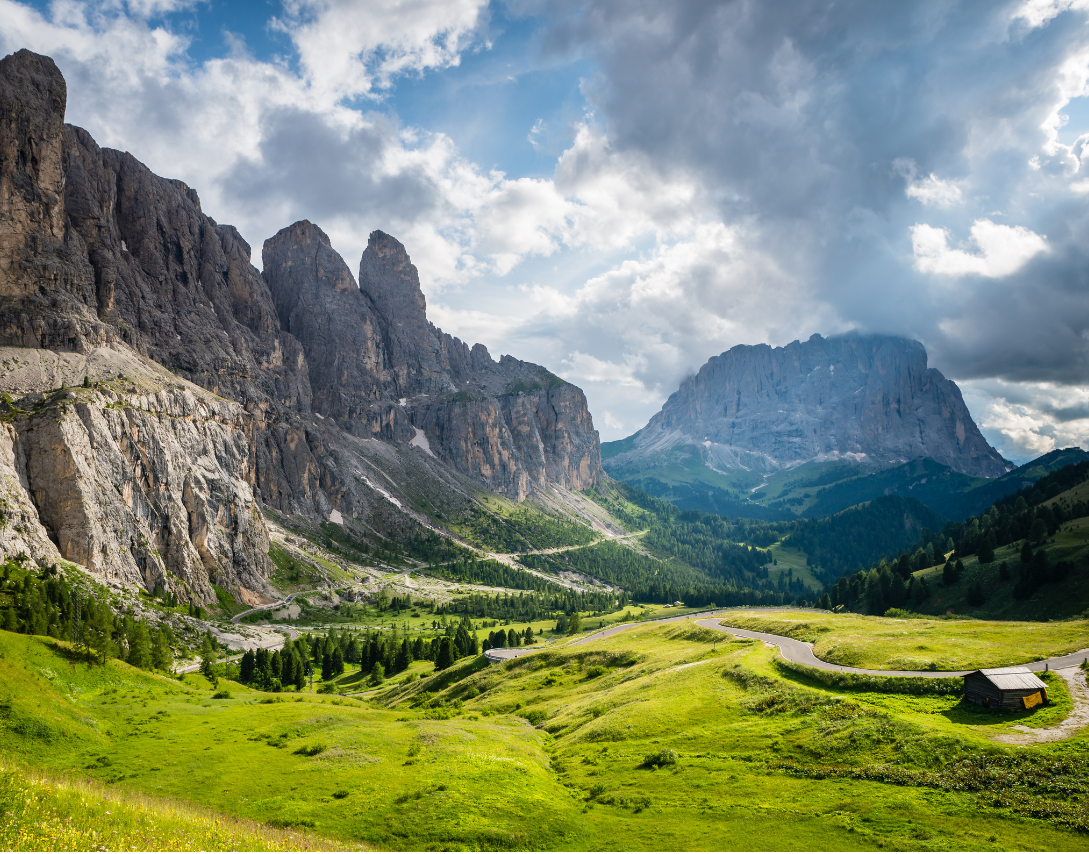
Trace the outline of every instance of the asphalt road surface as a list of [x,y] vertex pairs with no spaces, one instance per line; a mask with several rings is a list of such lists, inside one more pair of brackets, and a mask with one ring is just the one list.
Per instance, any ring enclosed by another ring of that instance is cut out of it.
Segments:
[[[722,625],[720,621],[731,611],[710,612],[711,613],[694,621],[698,626],[742,638],[759,640],[778,647],[784,658],[788,661],[822,670],[869,675],[934,678],[962,676],[971,671],[914,671],[866,669],[845,666],[826,662],[816,657],[811,644],[791,638]],[[665,619],[615,625],[573,642],[567,646],[576,646],[623,632],[638,626],[665,624],[691,620],[694,615],[684,615]],[[1030,663],[1026,665],[1032,671],[1055,670],[1078,666],[1089,656],[1089,649],[1083,649],[1076,652]],[[488,650],[487,657],[492,661],[508,660],[539,651],[541,647]],[[766,613],[776,613],[779,609],[771,609]],[[757,612],[764,609],[744,609]]]

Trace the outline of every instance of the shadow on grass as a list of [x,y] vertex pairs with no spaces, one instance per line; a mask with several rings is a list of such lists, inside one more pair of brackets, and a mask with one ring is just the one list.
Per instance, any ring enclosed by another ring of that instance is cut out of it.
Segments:
[[1017,711],[985,709],[963,698],[957,705],[940,713],[951,722],[959,725],[974,726],[993,726],[997,724],[1016,723],[1033,723],[1033,718],[1041,712],[1049,711],[1052,704],[1037,707],[1033,709]]

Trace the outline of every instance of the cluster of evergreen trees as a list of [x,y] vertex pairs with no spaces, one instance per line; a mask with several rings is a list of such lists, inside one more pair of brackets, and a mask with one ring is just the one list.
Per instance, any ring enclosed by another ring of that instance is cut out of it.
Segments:
[[281,650],[270,652],[266,650],[247,651],[241,658],[238,674],[239,680],[258,689],[276,692],[291,686],[301,690],[310,676],[319,674],[323,682],[334,680],[352,665],[376,682],[405,670],[416,660],[432,661],[438,670],[445,669],[461,658],[480,654],[481,645],[472,623],[467,616],[458,621],[445,624],[443,633],[432,638],[403,636],[395,625],[388,631],[354,632],[332,628],[324,635],[307,634],[286,642]]
[[[678,560],[654,558],[612,542],[604,542],[585,548],[573,550],[556,555],[528,555],[519,559],[529,567],[554,572],[573,569],[604,580],[623,588],[632,601],[667,603],[679,601],[694,607],[742,605],[783,605],[795,601],[792,593],[781,591],[770,581],[765,567],[759,565],[747,581],[721,581]],[[608,612],[618,606],[604,609],[582,607],[576,610]],[[761,555],[761,560],[768,560],[766,552],[754,549],[751,553]],[[566,614],[573,609],[563,608]]]
[[[944,519],[914,498],[891,495],[877,498],[861,506],[853,507],[823,519],[800,519],[790,524],[789,544],[804,551],[818,577],[830,584],[850,570],[871,565],[883,558],[897,555],[915,542],[921,533],[929,534],[944,523]],[[904,523],[910,519],[910,526]]]
[[[609,613],[629,603],[630,599],[625,591],[609,591],[585,593],[578,593],[569,589],[556,586],[548,593],[525,592],[517,595],[505,594],[487,595],[473,594],[455,599],[449,602],[436,605],[434,611],[438,615],[457,614],[480,618],[514,622],[532,622],[544,619],[555,619],[559,614],[577,611],[585,611],[597,613]],[[522,558],[523,562],[535,568],[540,567],[554,572],[572,567],[551,562],[546,555],[529,555]]]
[[505,630],[501,628],[490,632],[487,638],[481,643],[481,652],[491,649],[508,648],[516,648],[521,646],[532,645],[536,640],[531,626],[527,626],[523,632],[518,632],[513,628]]
[[[925,528],[912,553],[904,552],[892,563],[885,561],[828,585],[819,601],[821,607],[832,608],[839,606],[855,612],[880,614],[893,607],[902,608],[920,604],[932,593],[926,580],[912,577],[913,571],[943,563],[942,583],[950,586],[959,582],[963,569],[963,558],[974,554],[981,565],[989,565],[995,561],[995,549],[1022,541],[1020,559],[1012,569],[1004,561],[999,568],[999,579],[1015,581],[1013,592],[1017,599],[1029,598],[1043,585],[1064,580],[1072,568],[1068,561],[1051,562],[1041,545],[1067,521],[1089,515],[1089,504],[1084,501],[1057,502],[1049,506],[1042,503],[1089,479],[1089,462],[1064,467],[1042,478],[1035,484],[995,502],[986,512],[959,522],[949,522],[937,533]],[[989,593],[977,581],[966,591],[969,604],[981,605]]]
[[35,572],[26,555],[4,562],[0,587],[0,601],[4,602],[1,628],[7,631],[46,636],[68,641],[80,648],[88,660],[104,664],[111,657],[118,658],[142,669],[168,671],[173,668],[175,639],[169,625],[154,626],[130,616],[116,615],[110,607],[106,595],[89,587],[75,588],[56,566],[45,567]]
[[558,584],[492,559],[482,560],[465,559],[441,566],[431,566],[426,570],[429,574],[457,581],[513,589],[544,592],[561,588]]

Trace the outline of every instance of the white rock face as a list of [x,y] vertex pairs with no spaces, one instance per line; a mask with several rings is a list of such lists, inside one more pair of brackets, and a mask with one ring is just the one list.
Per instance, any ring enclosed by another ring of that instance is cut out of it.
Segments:
[[[243,589],[266,590],[269,572],[267,532],[252,490],[251,420],[241,405],[222,399],[180,380],[130,351],[97,351],[97,363],[76,355],[2,348],[0,352],[0,388],[25,390],[30,380],[24,366],[42,364],[88,370],[92,387],[33,392],[11,404],[0,439],[0,469],[7,505],[29,533],[15,537],[15,523],[7,519],[0,532],[5,554],[25,550],[32,557],[48,560],[59,557],[80,564],[99,577],[137,583],[150,591],[158,585],[194,602],[215,602],[214,583],[239,595]],[[39,375],[53,381],[57,372],[48,369]]]

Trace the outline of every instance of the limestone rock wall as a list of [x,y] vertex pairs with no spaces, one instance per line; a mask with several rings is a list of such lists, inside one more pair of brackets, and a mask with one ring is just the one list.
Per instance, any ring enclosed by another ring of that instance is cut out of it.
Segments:
[[267,531],[255,501],[253,459],[249,436],[253,420],[238,403],[223,400],[176,378],[121,345],[86,356],[0,347],[0,383],[12,392],[4,403],[0,447],[4,518],[0,531],[0,544],[6,555],[25,551],[30,557],[48,562],[59,557],[80,564],[99,576],[177,592],[182,599],[208,603],[216,601],[212,582],[234,593],[265,590],[270,572]]
[[576,490],[591,487],[600,470],[600,446],[583,393],[540,366],[505,356],[496,363],[483,345],[468,346],[426,320],[426,303],[416,270],[402,244],[382,232],[373,232],[361,261],[359,287],[321,229],[306,221],[285,228],[263,245],[264,272],[283,326],[301,341],[308,363],[315,411],[356,435],[400,442],[413,441],[417,428],[423,431],[433,452],[460,472],[519,501],[535,489],[552,483]]
[[608,461],[613,467],[684,443],[699,446],[713,465],[771,469],[816,459],[851,458],[876,462],[896,462],[928,457],[964,473],[987,477],[1005,474],[1008,465],[980,434],[955,384],[927,364],[927,353],[919,342],[887,336],[848,335],[826,339],[816,334],[807,341],[776,348],[767,345],[739,346],[709,360],[695,376],[686,379],[644,429],[634,436],[634,448]]

